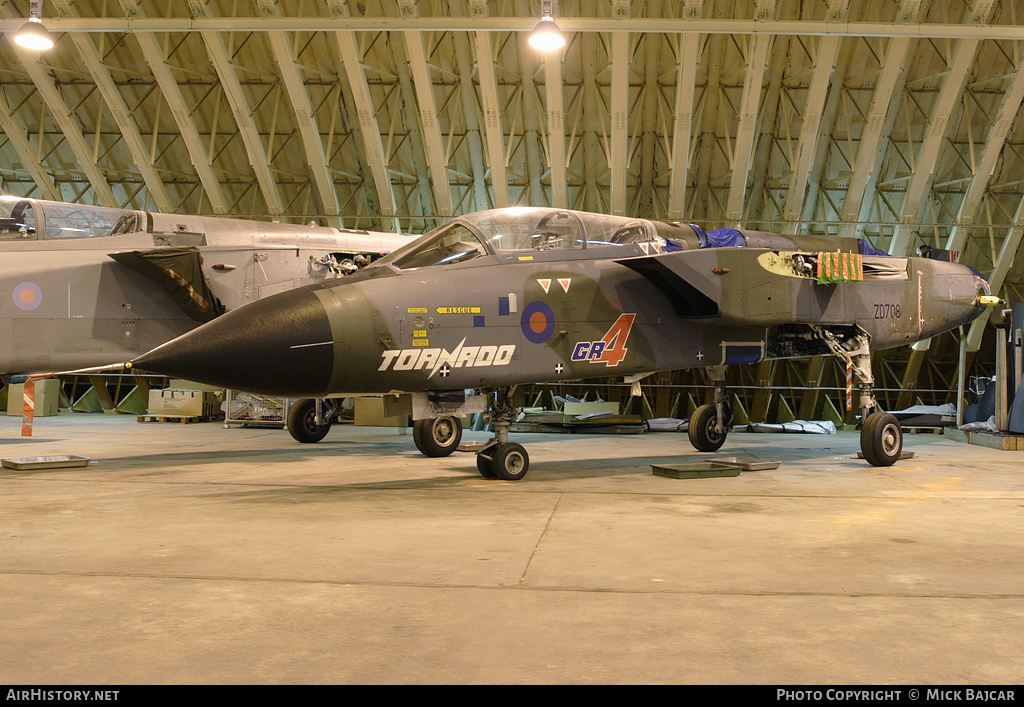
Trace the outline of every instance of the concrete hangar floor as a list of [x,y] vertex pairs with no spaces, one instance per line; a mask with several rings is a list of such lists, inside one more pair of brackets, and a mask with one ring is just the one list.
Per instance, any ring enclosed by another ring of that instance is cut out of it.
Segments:
[[502,683],[1015,684],[1024,672],[1024,486],[1020,454],[957,443],[935,435],[907,435],[905,445],[916,456],[884,469],[857,460],[858,434],[816,435],[733,434],[717,456],[752,455],[781,462],[779,468],[724,478],[679,479],[653,475],[650,464],[701,460],[682,433],[606,436],[516,434],[531,453],[531,472],[520,482],[487,481],[478,475],[472,453],[431,460],[416,452],[410,435],[386,428],[338,426],[318,445],[299,445],[284,430],[203,424],[140,424],[131,416],[67,414],[36,419],[33,438],[20,437],[21,418],[0,416],[0,452],[4,458],[67,454],[88,456],[96,463],[78,469],[0,470],[0,597],[0,682],[11,684]]

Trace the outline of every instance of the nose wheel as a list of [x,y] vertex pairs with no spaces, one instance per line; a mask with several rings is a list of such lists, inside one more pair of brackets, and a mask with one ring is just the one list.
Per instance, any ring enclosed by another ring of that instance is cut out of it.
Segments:
[[526,474],[529,468],[529,455],[521,444],[511,442],[499,443],[495,441],[477,453],[477,467],[482,477],[489,479],[499,479],[509,481],[517,481],[522,479]]
[[477,468],[483,478],[517,481],[525,477],[529,468],[529,455],[522,445],[508,441],[508,433],[516,411],[511,402],[511,394],[515,388],[504,388],[487,395],[488,408],[495,431],[495,437],[478,451],[476,460]]

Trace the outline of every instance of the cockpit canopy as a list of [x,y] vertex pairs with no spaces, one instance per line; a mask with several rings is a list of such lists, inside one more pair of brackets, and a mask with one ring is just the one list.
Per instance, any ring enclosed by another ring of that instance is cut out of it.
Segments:
[[551,208],[512,207],[468,214],[438,228],[380,261],[404,269],[444,265],[466,261],[476,257],[510,251],[583,250],[589,248],[608,246],[623,246],[630,243],[656,241],[659,237],[654,225],[646,220]]
[[0,240],[28,240],[84,238],[132,233],[142,229],[138,212],[129,210],[97,206],[47,201],[6,196],[0,196]]

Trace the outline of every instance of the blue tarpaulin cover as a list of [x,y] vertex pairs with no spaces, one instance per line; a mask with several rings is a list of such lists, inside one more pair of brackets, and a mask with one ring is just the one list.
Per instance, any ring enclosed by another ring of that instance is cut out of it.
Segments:
[[746,245],[746,240],[739,230],[732,228],[724,228],[718,229],[708,232],[696,225],[690,224],[700,239],[702,248],[713,247],[742,247]]
[[886,251],[872,247],[866,239],[858,239],[861,255],[865,255],[882,256],[889,255]]
[[739,230],[732,228],[723,228],[712,231],[708,233],[709,247],[741,247],[746,245],[746,240]]

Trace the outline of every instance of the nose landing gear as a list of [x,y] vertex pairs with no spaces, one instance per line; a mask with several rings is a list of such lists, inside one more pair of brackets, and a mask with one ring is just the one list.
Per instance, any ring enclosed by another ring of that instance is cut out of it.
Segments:
[[515,416],[516,410],[511,400],[515,387],[499,388],[487,396],[488,408],[495,431],[495,437],[477,452],[477,468],[483,478],[516,481],[524,478],[529,468],[529,456],[522,445],[508,441],[508,433]]

